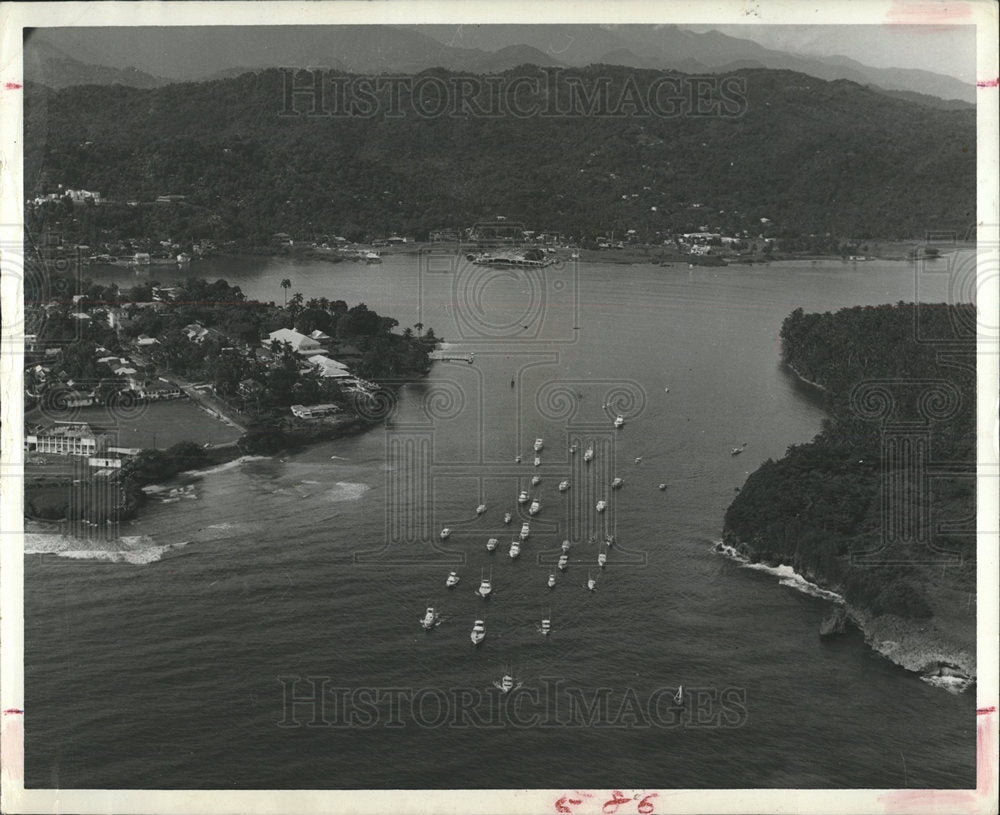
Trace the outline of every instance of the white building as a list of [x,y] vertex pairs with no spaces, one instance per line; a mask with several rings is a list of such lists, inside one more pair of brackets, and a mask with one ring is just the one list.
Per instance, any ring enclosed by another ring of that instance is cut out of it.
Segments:
[[49,453],[63,455],[94,456],[105,449],[107,440],[105,435],[96,433],[85,423],[66,423],[25,435],[25,453]]
[[347,366],[324,355],[315,355],[308,358],[308,362],[314,366],[322,378],[345,378],[350,376]]
[[322,350],[320,343],[313,339],[292,329],[282,328],[269,334],[267,338],[262,343],[265,348],[269,349],[272,342],[276,340],[280,343],[288,342],[296,353],[304,355],[314,355],[318,351]]
[[296,417],[304,419],[318,418],[331,415],[341,411],[340,407],[334,404],[318,404],[309,406],[299,405],[292,405],[290,410]]

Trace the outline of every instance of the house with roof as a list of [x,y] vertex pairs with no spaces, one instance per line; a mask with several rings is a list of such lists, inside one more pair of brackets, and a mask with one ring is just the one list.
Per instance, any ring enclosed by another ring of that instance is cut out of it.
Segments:
[[107,442],[107,435],[95,432],[87,423],[71,422],[67,423],[58,423],[52,427],[38,429],[34,432],[25,435],[25,453],[49,453],[61,455],[92,456],[105,449]]
[[323,378],[345,378],[350,376],[347,366],[340,362],[323,355],[315,355],[308,358],[308,361]]
[[328,341],[332,339],[329,335],[322,331],[317,329],[308,334],[310,338],[319,342],[323,342]]
[[306,356],[315,354],[322,349],[320,342],[293,329],[283,328],[270,333],[267,338],[263,340],[262,344],[266,349],[270,348],[272,342],[276,340],[280,343],[290,343],[295,353]]

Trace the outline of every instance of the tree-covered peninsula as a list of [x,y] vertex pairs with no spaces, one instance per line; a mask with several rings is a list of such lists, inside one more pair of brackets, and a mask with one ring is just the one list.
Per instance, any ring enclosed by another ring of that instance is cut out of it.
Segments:
[[806,314],[799,308],[785,319],[781,331],[783,359],[791,373],[820,390],[829,416],[812,442],[790,446],[782,460],[768,460],[750,476],[725,514],[724,542],[752,561],[789,565],[808,579],[843,595],[849,614],[863,629],[870,643],[895,661],[913,670],[957,669],[971,675],[975,672],[976,472],[975,308],[961,305],[899,305],[845,308],[835,313]]

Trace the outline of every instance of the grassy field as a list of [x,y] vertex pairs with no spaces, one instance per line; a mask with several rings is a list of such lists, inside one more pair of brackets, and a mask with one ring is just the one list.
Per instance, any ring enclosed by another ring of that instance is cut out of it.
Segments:
[[199,444],[222,444],[234,441],[241,436],[241,431],[226,424],[211,416],[187,399],[142,404],[118,415],[104,407],[89,407],[68,411],[66,416],[46,416],[35,409],[26,415],[27,423],[51,424],[51,418],[87,422],[96,427],[117,433],[117,446],[165,449],[180,441],[193,441]]

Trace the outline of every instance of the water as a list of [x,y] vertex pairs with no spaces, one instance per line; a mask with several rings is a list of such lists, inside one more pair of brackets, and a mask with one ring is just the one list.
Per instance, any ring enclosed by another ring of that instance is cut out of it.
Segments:
[[[72,544],[35,542],[26,558],[26,778],[29,787],[269,788],[598,787],[901,787],[921,788],[974,785],[975,699],[933,688],[867,649],[859,635],[821,642],[816,631],[830,604],[713,553],[725,508],[750,470],[818,432],[823,410],[778,366],[778,329],[787,312],[914,299],[914,271],[904,263],[786,263],[750,268],[621,267],[596,264],[550,270],[544,284],[525,275],[433,267],[439,260],[391,255],[381,266],[225,260],[193,270],[201,276],[227,278],[253,297],[280,300],[282,277],[305,295],[361,302],[408,325],[423,321],[458,350],[476,351],[475,364],[436,363],[426,382],[403,387],[390,426],[280,459],[252,460],[178,483],[195,485],[184,501],[151,504],[125,532],[136,555],[106,560],[54,556]],[[531,474],[531,441],[544,437],[540,512],[520,558],[512,563],[506,549],[521,519],[504,528],[501,518]],[[353,726],[307,727],[309,706],[287,707],[282,692],[294,677],[328,677],[326,719],[339,721],[338,693],[349,693]],[[509,665],[522,685],[520,713],[498,709],[494,683]],[[564,536],[574,540],[573,563],[551,592],[544,585]],[[604,688],[606,703],[588,728],[564,701],[575,693],[588,702]],[[571,439],[596,441],[597,457],[589,468],[567,450]],[[617,534],[605,571],[597,568],[594,535]],[[485,612],[488,637],[478,649],[468,642],[473,620]],[[491,567],[494,590],[488,602],[474,594],[482,569]],[[418,625],[428,603],[446,618],[430,633]],[[415,694],[424,707],[388,702],[392,688]],[[918,288],[925,300],[946,299],[938,278]],[[550,607],[553,633],[546,639],[535,630],[544,605]],[[666,701],[680,683],[687,691],[683,709]],[[123,283],[129,272],[104,269],[104,279]],[[450,591],[443,581],[453,567],[463,581]],[[461,699],[479,699],[472,714],[458,711]],[[626,479],[621,492],[606,488],[614,474]],[[588,571],[600,578],[593,594],[584,588]],[[624,429],[610,428],[616,411],[627,415]],[[455,531],[445,545],[436,539],[445,524]],[[493,555],[484,548],[491,534],[502,541]],[[601,497],[612,501],[604,516],[593,509]],[[564,496],[555,487],[564,476],[573,482]],[[384,695],[366,706],[365,687]],[[554,715],[545,693],[562,700]]]

